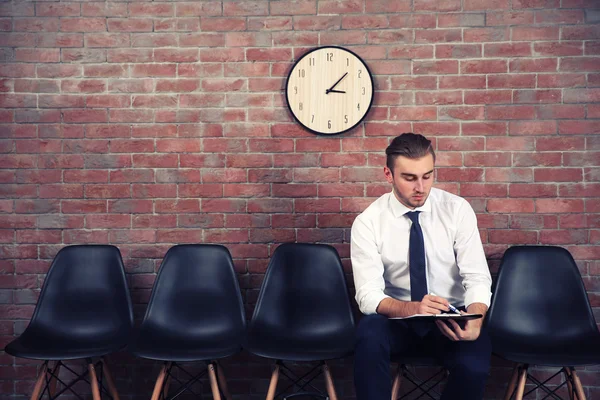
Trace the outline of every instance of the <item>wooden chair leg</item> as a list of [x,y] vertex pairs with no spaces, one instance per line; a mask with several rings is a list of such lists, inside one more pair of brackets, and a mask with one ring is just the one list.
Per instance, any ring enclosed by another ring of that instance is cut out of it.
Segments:
[[578,400],[585,400],[586,398],[581,382],[574,368],[571,369],[571,374],[573,378],[574,382],[574,387]]
[[399,363],[398,365],[393,382],[392,387],[392,391],[391,400],[397,400],[399,394],[400,388],[402,381],[401,370],[401,366]]
[[276,364],[272,374],[266,400],[273,400],[275,396],[279,375],[279,368],[280,368],[278,364]]
[[221,398],[219,390],[219,386],[218,386],[214,363],[210,363],[208,366],[208,371],[211,388],[214,400],[221,400]]
[[159,400],[166,374],[167,369],[169,368],[171,363],[169,362],[165,362],[157,378],[151,399],[152,400]]
[[520,364],[517,364],[514,368],[511,377],[507,390],[504,397],[504,400],[510,400],[510,397],[511,398],[516,385],[518,376],[519,368]]
[[163,392],[163,398],[166,399],[168,398],[169,389],[171,381],[172,376],[171,378],[170,372],[169,374],[166,378],[164,385]]
[[45,362],[42,366],[31,397],[31,400],[38,400],[42,389],[42,387],[45,382],[46,375],[47,371],[47,363]]
[[524,365],[519,366],[520,371],[518,383],[516,396],[515,400],[522,400],[524,392],[527,376],[528,365],[526,364],[522,364]]
[[335,389],[335,388],[329,367],[325,362],[322,367],[322,370],[324,374],[326,383],[326,386],[328,394],[330,400],[337,400],[337,395]]
[[113,400],[120,400],[116,387],[105,357],[103,357],[102,360],[102,365],[103,371],[109,391]]
[[220,387],[223,393],[223,395],[226,400],[232,400],[232,397],[228,389],[226,380],[224,372],[222,367],[218,361],[214,361],[217,367],[217,379]]
[[568,389],[568,393],[569,397],[570,400],[574,400],[574,392],[572,383],[571,379],[572,379],[571,367],[564,367],[563,372]]
[[51,376],[50,379],[49,387],[48,389],[51,397],[52,396],[53,397],[56,392],[58,381],[57,377],[60,371],[60,361],[57,361],[54,365],[54,371],[53,369],[54,376]]
[[93,400],[101,400],[100,394],[100,390],[94,364],[89,359],[88,364],[88,369],[90,376],[90,380],[92,392]]

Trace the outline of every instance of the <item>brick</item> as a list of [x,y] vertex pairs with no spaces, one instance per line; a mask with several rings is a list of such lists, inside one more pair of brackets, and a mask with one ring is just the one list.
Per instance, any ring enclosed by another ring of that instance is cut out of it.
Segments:
[[[525,60],[527,59],[515,60],[510,61],[509,67],[511,72],[552,72],[557,71],[557,59],[549,58],[538,58],[540,59]],[[562,67],[562,61],[561,63],[561,69]]]
[[564,73],[559,75],[549,74],[538,74],[538,87],[542,88],[546,87],[557,88],[566,88],[581,87],[585,86],[585,74],[566,74]]
[[475,61],[460,61],[460,74],[482,74],[499,73],[503,73],[508,72],[508,64],[506,60],[479,60]]
[[512,92],[508,90],[483,90],[479,91],[464,91],[464,104],[508,104],[512,102]]
[[557,189],[557,185],[553,184],[542,184],[520,183],[511,183],[509,186],[509,197],[523,198],[523,197],[527,198],[532,197],[532,198],[549,197],[557,197],[558,190]]
[[534,150],[534,142],[533,138],[525,137],[512,137],[508,138],[500,137],[491,137],[486,139],[486,150],[491,151],[503,150],[508,151],[529,151]]
[[[485,182],[529,182],[533,181],[533,170],[530,168],[494,168],[492,169],[487,169],[485,173]],[[509,189],[510,192],[510,186]]]
[[461,7],[461,2],[458,0],[449,0],[444,2],[440,2],[433,0],[414,0],[413,11],[435,11],[439,12],[460,11]]
[[541,137],[536,140],[536,150],[541,151],[557,151],[580,150],[585,150],[585,139],[581,137]]
[[597,121],[582,121],[574,120],[572,121],[559,121],[558,124],[559,134],[591,134],[600,133],[600,123]]
[[558,104],[554,105],[537,106],[536,111],[537,118],[544,119],[563,119],[584,118],[585,112],[584,105],[571,105]]
[[337,14],[358,13],[362,13],[363,9],[362,1],[358,0],[346,0],[342,1],[332,0],[323,0],[318,2],[318,14]]
[[582,244],[587,243],[587,232],[583,230],[545,230],[540,232],[540,243],[543,244],[553,245],[568,244]]
[[422,134],[426,136],[437,135],[446,135],[450,136],[455,135],[459,135],[460,131],[460,126],[458,122],[414,122],[413,124],[414,132]]
[[480,198],[491,197],[506,197],[508,192],[506,184],[473,183],[461,183],[460,188],[460,195],[466,197],[476,197]]
[[453,91],[431,92],[415,92],[415,103],[418,104],[462,104],[462,93],[459,91]]
[[534,88],[536,85],[536,76],[532,74],[517,74],[513,75],[488,75],[488,88],[500,88],[504,89],[509,88]]
[[561,40],[587,40],[596,39],[600,38],[600,28],[595,25],[587,25],[583,26],[570,26],[562,27],[561,32]]
[[437,111],[435,107],[428,107],[425,106],[421,107],[390,107],[390,115],[389,119],[393,121],[396,120],[435,120],[437,116]]
[[419,30],[415,31],[415,43],[431,43],[458,42],[462,40],[462,34],[460,30],[456,29],[438,29],[434,30]]
[[439,111],[439,116],[440,120],[480,120],[484,119],[484,107],[478,106],[464,106],[462,107],[441,107]]
[[512,6],[513,4],[513,9],[541,8],[549,8],[547,9],[555,8],[559,8],[560,4],[560,0],[514,0]]
[[560,66],[560,71],[600,71],[600,66],[599,57],[570,57],[568,58],[562,58]]
[[564,103],[587,103],[600,102],[600,89],[568,89],[564,91]]
[[583,177],[581,168],[561,168],[559,169],[536,169],[534,172],[534,178],[536,182],[575,182],[582,181]]
[[496,153],[490,152],[480,153],[475,152],[471,153],[465,154],[464,159],[464,166],[510,166],[511,162],[511,158],[509,153]]
[[526,167],[559,166],[561,166],[562,158],[560,153],[526,153],[515,153],[513,156],[513,166]]
[[517,90],[514,92],[513,99],[514,103],[560,103],[562,99],[561,98],[561,90]]
[[533,119],[535,116],[535,109],[531,106],[486,106],[486,114],[488,119],[496,120],[517,119]]
[[483,182],[483,169],[477,168],[437,168],[436,175],[437,181],[442,182],[447,181],[452,182],[456,181],[461,182]]
[[490,243],[511,244],[536,244],[538,241],[538,235],[536,231],[516,230],[507,230],[495,229],[489,231],[489,237]]
[[461,45],[457,44],[451,45],[438,44],[436,47],[435,57],[439,59],[440,58],[477,58],[482,56],[482,50],[481,45],[470,45],[472,44]]
[[391,87],[394,90],[425,89],[436,89],[436,77],[432,76],[412,76],[408,77],[391,77]]
[[486,42],[507,41],[509,40],[510,32],[507,28],[464,28],[463,38],[464,42]]
[[535,201],[536,213],[578,213],[583,212],[584,208],[583,200],[579,199],[536,199]]
[[107,26],[109,32],[152,32],[152,20],[143,18],[130,18],[124,19],[116,18],[112,18],[107,20]]
[[[418,28],[423,29],[436,27],[436,15],[429,13],[397,13],[388,15],[389,27],[394,29],[401,28]],[[394,4],[400,5],[401,1],[395,1]],[[378,36],[379,32],[368,32],[371,33]]]
[[530,213],[534,212],[534,199],[489,199],[487,202],[487,211],[493,213]]

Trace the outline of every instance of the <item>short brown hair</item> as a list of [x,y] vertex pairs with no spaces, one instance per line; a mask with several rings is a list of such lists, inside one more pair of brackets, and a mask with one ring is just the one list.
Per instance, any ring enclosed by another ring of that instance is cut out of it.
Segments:
[[436,157],[430,140],[420,134],[415,134],[410,132],[408,133],[404,133],[394,138],[386,149],[387,160],[386,163],[387,167],[393,172],[395,161],[398,156],[403,156],[411,159],[415,159],[423,157],[429,153],[433,156],[434,162]]

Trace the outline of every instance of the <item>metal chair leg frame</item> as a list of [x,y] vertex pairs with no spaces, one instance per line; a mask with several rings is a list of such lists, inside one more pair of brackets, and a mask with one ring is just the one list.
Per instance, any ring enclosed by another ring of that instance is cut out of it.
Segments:
[[[413,384],[415,387],[409,391],[399,398],[400,399],[404,398],[416,391],[421,390],[422,392],[415,400],[420,398],[426,395],[431,399],[436,400],[429,392],[433,392],[437,395],[441,395],[435,388],[445,379],[443,377],[437,380],[438,376],[446,373],[442,370],[439,371],[420,383],[416,381],[418,378],[414,374],[409,371],[405,364],[403,364],[399,367],[403,377]],[[430,387],[424,386],[434,379],[437,379]]]
[[[313,385],[312,386],[312,381],[318,377],[322,372],[323,374],[322,367],[326,364],[322,361],[300,377],[297,377],[292,370],[288,367],[280,360],[276,361],[280,368],[277,372],[289,379],[292,383],[275,395],[274,398],[278,398],[290,389],[295,386],[299,388],[295,394],[284,397],[286,399],[294,397],[292,396],[307,395],[311,395],[326,398],[322,391]],[[312,392],[304,391],[308,385],[313,390]],[[311,374],[312,375],[308,380],[308,378]]]

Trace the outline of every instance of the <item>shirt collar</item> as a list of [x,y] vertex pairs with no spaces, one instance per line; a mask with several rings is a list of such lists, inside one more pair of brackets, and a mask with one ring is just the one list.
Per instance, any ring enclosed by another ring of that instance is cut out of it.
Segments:
[[431,211],[431,191],[423,206],[415,208],[414,210],[407,207],[398,201],[392,189],[389,198],[389,206],[391,211],[395,218],[402,216],[408,212],[414,211],[429,212]]

